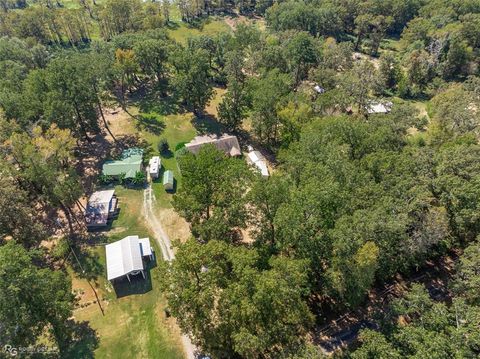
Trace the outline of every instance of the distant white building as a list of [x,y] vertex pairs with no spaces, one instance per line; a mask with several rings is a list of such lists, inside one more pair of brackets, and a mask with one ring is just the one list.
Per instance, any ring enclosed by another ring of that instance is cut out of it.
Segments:
[[251,165],[256,167],[264,177],[268,177],[269,173],[266,159],[265,158],[259,151],[255,150],[250,146],[248,146],[249,151],[246,158],[248,163]]
[[161,166],[161,160],[159,156],[153,156],[149,161],[149,173],[152,179],[156,179],[159,177],[159,173]]
[[393,103],[389,101],[385,102],[383,102],[371,101],[366,107],[367,113],[370,114],[385,114],[390,112],[393,106]]
[[325,93],[325,89],[317,84],[317,85],[314,86],[314,90],[319,94],[321,94]]
[[138,275],[140,272],[145,279],[145,269],[143,260],[145,257],[151,260],[154,259],[153,251],[148,238],[140,238],[136,235],[126,237],[121,240],[105,245],[106,254],[107,274],[108,281],[112,281],[126,276],[130,282],[130,275]]

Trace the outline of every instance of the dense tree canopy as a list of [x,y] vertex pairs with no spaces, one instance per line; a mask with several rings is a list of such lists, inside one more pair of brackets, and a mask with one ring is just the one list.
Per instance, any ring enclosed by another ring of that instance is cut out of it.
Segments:
[[[229,1],[181,0],[172,5],[169,1],[113,0],[41,1],[0,1],[0,179],[0,333],[16,344],[28,345],[47,332],[60,347],[73,338],[66,323],[71,314],[71,288],[63,272],[48,269],[38,243],[47,238],[48,213],[63,211],[73,236],[74,207],[84,192],[81,183],[83,150],[109,132],[119,146],[124,145],[110,131],[104,108],[121,106],[136,124],[150,111],[169,117],[177,131],[180,121],[174,116],[186,114],[199,133],[232,131],[238,136],[242,151],[253,146],[268,157],[272,176],[263,179],[243,158],[230,158],[213,146],[205,146],[195,155],[178,146],[170,151],[166,137],[159,137],[160,147],[179,166],[179,185],[172,201],[175,210],[190,224],[192,238],[178,247],[175,261],[163,267],[162,285],[171,310],[184,332],[191,333],[196,344],[213,358],[317,358],[321,354],[305,339],[314,322],[362,306],[370,290],[400,273],[407,276],[424,263],[453,248],[465,249],[450,287],[453,294],[451,303],[434,302],[423,288],[415,284],[403,299],[396,300],[381,332],[363,331],[358,350],[345,354],[354,358],[478,357],[479,280],[477,243],[480,233],[480,79],[480,6],[478,0],[243,0]],[[133,182],[145,183],[145,174],[138,171]],[[214,27],[233,13],[221,29]]]
[[71,291],[71,284],[64,273],[60,271],[54,271],[47,268],[39,268],[32,263],[38,259],[38,253],[28,252],[21,246],[11,241],[0,247],[0,316],[2,323],[0,327],[0,333],[3,340],[14,347],[35,344],[39,337],[43,335],[46,325],[49,329],[48,333],[60,349],[64,349],[68,344],[69,339],[68,320],[72,316],[73,302],[73,295]]
[[475,305],[475,295],[471,290],[473,277],[471,277],[472,254],[477,252],[477,259],[479,246],[478,242],[468,247],[461,259],[458,267],[457,278],[454,282],[455,288],[455,294],[450,305],[432,300],[426,288],[419,284],[414,284],[405,296],[392,302],[392,310],[385,320],[384,330],[380,332],[369,330],[363,331],[360,336],[361,346],[349,356],[355,359],[390,357],[388,358],[402,358],[406,357],[417,358],[431,357],[440,358],[449,358],[457,356],[467,358],[473,358],[479,355],[480,338],[478,334],[478,326],[480,322],[480,314],[479,307]]

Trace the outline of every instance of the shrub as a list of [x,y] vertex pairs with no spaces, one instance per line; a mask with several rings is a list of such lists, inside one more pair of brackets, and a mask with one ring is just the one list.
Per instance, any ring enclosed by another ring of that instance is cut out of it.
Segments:
[[163,138],[162,138],[159,143],[158,145],[158,149],[160,153],[165,153],[169,151],[169,145],[167,139]]

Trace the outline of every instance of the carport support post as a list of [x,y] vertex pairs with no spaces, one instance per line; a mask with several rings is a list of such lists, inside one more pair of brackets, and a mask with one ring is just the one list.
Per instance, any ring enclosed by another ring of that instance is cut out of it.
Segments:
[[132,282],[130,280],[129,274],[127,274],[127,279],[130,281],[128,282]]
[[145,275],[143,269],[141,272],[144,279],[145,279]]

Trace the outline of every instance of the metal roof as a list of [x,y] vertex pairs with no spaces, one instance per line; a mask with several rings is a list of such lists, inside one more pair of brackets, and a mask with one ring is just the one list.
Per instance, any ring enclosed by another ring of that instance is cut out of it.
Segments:
[[110,160],[105,162],[102,167],[102,172],[104,175],[115,176],[121,175],[123,172],[127,178],[134,178],[136,173],[137,172],[141,171],[142,162],[143,156],[143,150],[138,148],[132,148],[123,151],[121,159],[117,160]]
[[139,241],[141,249],[142,256],[148,256],[152,255],[152,248],[148,238],[140,238]]
[[[110,280],[124,276],[135,271],[139,271],[144,269],[142,258],[142,247],[138,236],[129,236],[105,246],[106,253],[107,275],[108,280]],[[144,239],[148,241],[148,237]]]
[[174,171],[168,170],[164,172],[163,177],[163,184],[167,184],[168,183],[173,184],[174,175],[173,172]]
[[260,171],[262,175],[266,177],[269,176],[269,173],[266,161],[264,156],[258,151],[252,151],[247,154],[247,160],[253,165],[257,167]]
[[108,214],[112,198],[116,190],[105,190],[103,191],[98,191],[93,193],[90,197],[88,201],[87,208],[87,212],[92,211],[97,213],[101,213]]
[[159,156],[155,156],[151,158],[149,162],[149,170],[150,174],[158,174],[159,169],[161,165],[161,161]]

